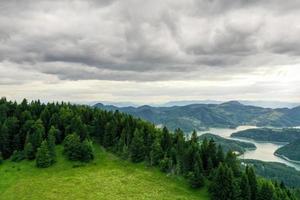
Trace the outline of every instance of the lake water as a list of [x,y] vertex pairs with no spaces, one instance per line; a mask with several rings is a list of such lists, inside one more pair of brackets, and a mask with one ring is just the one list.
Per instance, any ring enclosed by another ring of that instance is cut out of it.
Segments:
[[221,128],[212,128],[207,131],[199,132],[199,134],[210,133],[223,137],[227,139],[237,140],[241,141],[248,142],[255,144],[257,148],[256,150],[252,150],[246,151],[242,156],[241,154],[240,158],[247,159],[254,159],[263,161],[283,163],[296,169],[300,171],[300,164],[293,163],[283,159],[274,155],[274,152],[279,148],[283,146],[285,144],[266,142],[257,142],[249,139],[243,138],[244,139],[238,138],[231,138],[230,136],[232,133],[258,127],[252,126],[240,126],[235,129]]

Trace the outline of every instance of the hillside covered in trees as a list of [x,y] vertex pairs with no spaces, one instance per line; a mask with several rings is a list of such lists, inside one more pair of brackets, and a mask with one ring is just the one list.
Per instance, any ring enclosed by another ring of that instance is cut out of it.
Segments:
[[239,137],[251,139],[257,141],[280,142],[287,143],[292,142],[298,139],[300,139],[300,129],[294,128],[285,128],[281,129],[267,128],[259,128],[257,129],[250,129],[237,132],[232,134],[231,137]]
[[[24,99],[20,105],[2,98],[0,102],[0,143],[1,161],[9,159],[13,162],[19,162],[23,160],[34,160],[36,168],[47,168],[58,162],[60,155],[56,150],[57,145],[63,145],[62,152],[65,158],[71,161],[87,163],[95,160],[95,155],[94,145],[98,145],[122,159],[137,163],[143,163],[170,175],[184,178],[189,184],[191,188],[197,189],[207,186],[212,200],[268,200],[295,199],[291,191],[282,184],[257,177],[252,167],[242,170],[236,155],[231,152],[224,154],[223,149],[212,140],[204,139],[200,144],[195,131],[187,139],[182,130],[176,129],[173,134],[167,128],[157,129],[154,124],[135,118],[130,115],[121,113],[117,111],[106,111],[86,106],[74,105],[63,103],[55,103],[41,104],[38,100],[29,103]],[[130,196],[130,190],[128,194],[124,193],[124,197]]]
[[194,104],[182,106],[162,107],[143,106],[137,107],[119,107],[100,104],[102,103],[95,104],[94,107],[112,111],[118,110],[149,121],[157,125],[163,125],[172,130],[179,128],[186,132],[190,132],[194,129],[198,130],[205,129],[209,127],[235,127],[243,125],[252,125],[260,127],[266,126],[279,127],[285,127],[300,126],[300,107],[296,107],[291,109],[285,108],[272,109],[270,108],[265,108],[254,106],[244,105],[236,101],[231,101],[220,104]]
[[284,158],[287,159],[296,161],[300,163],[300,139],[298,139],[278,149],[275,153],[275,154]]

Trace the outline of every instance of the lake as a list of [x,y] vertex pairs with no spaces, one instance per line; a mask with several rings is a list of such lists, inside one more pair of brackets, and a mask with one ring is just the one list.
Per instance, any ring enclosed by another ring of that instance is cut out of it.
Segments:
[[296,169],[300,171],[300,164],[293,163],[283,159],[274,155],[274,152],[279,148],[285,145],[281,143],[263,142],[257,142],[250,139],[242,138],[244,139],[238,138],[231,138],[230,136],[232,133],[244,130],[255,128],[258,128],[254,126],[240,126],[235,129],[223,128],[211,128],[207,131],[199,132],[199,134],[210,133],[223,137],[227,139],[237,140],[241,141],[248,142],[255,144],[257,148],[256,150],[252,150],[246,151],[242,156],[241,154],[240,158],[245,159],[254,159],[263,161],[283,163]]

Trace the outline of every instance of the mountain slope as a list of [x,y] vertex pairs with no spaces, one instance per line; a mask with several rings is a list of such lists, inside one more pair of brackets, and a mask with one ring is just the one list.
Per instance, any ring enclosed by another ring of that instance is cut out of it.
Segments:
[[110,110],[118,110],[152,122],[157,125],[164,125],[173,130],[178,127],[187,132],[194,130],[192,129],[201,130],[210,127],[235,127],[241,125],[271,126],[278,127],[288,127],[300,125],[300,106],[292,109],[285,108],[281,109],[274,109],[251,106],[244,105],[236,101],[231,101],[220,104],[193,104],[184,106],[162,107],[143,106],[139,107],[124,107],[108,106],[101,104],[94,105],[94,107]]
[[291,160],[298,161],[300,162],[300,139],[298,139],[278,149],[275,153],[277,155],[282,156]]
[[81,166],[65,160],[61,153],[62,149],[59,146],[58,153],[58,160],[55,165],[47,169],[37,169],[34,162],[26,161],[19,163],[14,163],[10,161],[6,161],[0,167],[0,199],[11,200],[19,199],[44,200],[62,199],[67,200],[76,200],[80,199],[91,200],[97,199],[106,200],[131,199],[135,200],[146,199],[160,199],[171,200],[175,199],[190,200],[208,200],[209,198],[205,189],[201,190],[192,190],[186,182],[176,177],[170,177],[154,168],[148,168],[141,164],[134,164],[117,158],[112,154],[105,152],[95,145],[96,153],[96,160],[92,163]]
[[298,139],[300,139],[300,129],[287,128],[281,129],[261,128],[259,129],[250,129],[242,131],[237,132],[232,134],[231,137],[238,137],[247,138],[258,141],[278,142],[292,142]]
[[221,145],[223,149],[225,152],[232,151],[238,152],[241,154],[250,149],[256,149],[256,147],[255,145],[251,143],[243,142],[235,140],[226,139],[216,135],[208,133],[204,134],[199,136],[199,140],[203,140],[205,138],[209,139],[213,139],[216,143],[216,144]]

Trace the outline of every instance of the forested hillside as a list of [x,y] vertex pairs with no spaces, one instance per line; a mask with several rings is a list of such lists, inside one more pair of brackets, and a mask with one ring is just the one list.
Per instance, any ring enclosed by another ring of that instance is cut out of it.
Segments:
[[[86,106],[73,105],[64,103],[55,103],[41,104],[38,100],[29,103],[25,100],[20,104],[1,98],[0,103],[0,151],[6,163],[8,158],[13,162],[18,162],[24,160],[33,160],[37,168],[47,168],[58,162],[60,156],[56,150],[56,145],[62,144],[64,157],[70,161],[89,162],[93,161],[96,155],[92,144],[103,146],[108,151],[126,160],[136,163],[142,162],[146,165],[159,168],[163,173],[184,178],[189,182],[190,187],[196,190],[202,187],[207,186],[213,200],[236,200],[247,199],[268,200],[295,199],[291,191],[282,185],[263,179],[258,180],[252,168],[247,166],[246,170],[242,170],[235,154],[229,152],[225,155],[212,139],[204,139],[200,145],[195,130],[189,139],[185,137],[184,132],[177,128],[173,134],[166,128],[158,129],[150,123],[119,112],[106,111]],[[130,197],[130,191],[124,194],[124,198]]]
[[298,139],[278,149],[275,153],[276,155],[281,156],[284,158],[292,160],[299,162],[300,162],[300,139]]
[[300,129],[292,128],[277,129],[267,128],[262,128],[260,129],[250,129],[242,131],[237,132],[232,134],[231,137],[240,137],[252,139],[258,141],[280,142],[292,142],[296,140],[300,139]]
[[213,134],[207,133],[199,136],[199,140],[204,140],[205,138],[209,139],[213,139],[218,145],[222,146],[222,147],[225,152],[232,151],[237,152],[240,154],[246,153],[244,152],[247,150],[252,150],[256,149],[256,147],[253,143],[243,142],[242,141],[226,139],[222,137]]
[[199,130],[209,127],[236,127],[242,125],[268,126],[279,127],[283,127],[300,126],[300,107],[290,109],[286,108],[280,109],[273,109],[244,105],[236,101],[232,101],[220,104],[194,104],[183,106],[161,107],[143,106],[135,108],[136,107],[120,107],[105,105],[100,103],[93,106],[96,107],[107,110],[118,110],[152,122],[157,125],[164,125],[173,130],[180,128],[186,132],[190,132],[194,129]]

